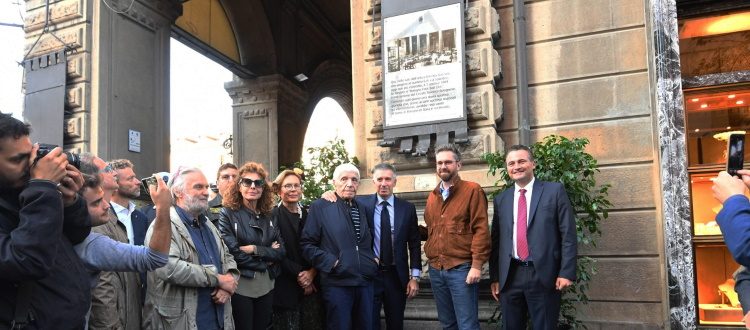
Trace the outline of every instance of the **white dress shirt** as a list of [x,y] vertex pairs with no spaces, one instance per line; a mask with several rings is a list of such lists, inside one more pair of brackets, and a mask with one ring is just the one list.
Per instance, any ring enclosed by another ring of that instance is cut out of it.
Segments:
[[128,209],[114,202],[111,202],[111,205],[120,222],[125,226],[128,238],[130,244],[134,244],[134,238],[133,227],[132,223],[131,216],[135,209],[135,205],[133,202],[129,202]]

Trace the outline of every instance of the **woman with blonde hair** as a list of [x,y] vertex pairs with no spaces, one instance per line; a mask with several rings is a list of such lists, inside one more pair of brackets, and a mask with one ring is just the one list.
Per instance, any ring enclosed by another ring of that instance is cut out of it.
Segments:
[[232,308],[236,329],[267,329],[271,326],[272,318],[273,294],[275,279],[280,274],[280,262],[284,259],[285,251],[280,234],[272,222],[273,197],[269,186],[266,182],[267,172],[260,163],[248,162],[239,169],[238,183],[230,187],[223,203],[224,207],[220,212],[219,225],[225,243],[234,257],[241,274],[236,292],[231,298]]
[[320,296],[317,292],[320,287],[317,278],[317,271],[303,258],[299,240],[307,215],[307,211],[300,203],[303,193],[301,171],[300,169],[282,171],[273,182],[273,190],[279,197],[281,201],[273,210],[273,214],[277,228],[281,233],[286,255],[281,263],[282,273],[277,279],[274,302],[274,329],[323,329],[324,313]]

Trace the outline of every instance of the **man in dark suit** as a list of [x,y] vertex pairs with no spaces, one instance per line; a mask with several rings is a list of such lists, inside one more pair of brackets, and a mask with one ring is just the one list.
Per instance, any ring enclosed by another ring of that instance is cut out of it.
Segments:
[[300,240],[303,255],[319,272],[321,276],[322,295],[326,306],[327,329],[372,329],[373,293],[373,280],[378,270],[378,262],[373,252],[372,237],[366,212],[354,199],[359,183],[359,170],[353,164],[341,164],[334,170],[333,181],[338,199],[335,203],[320,199],[312,203]]
[[526,315],[530,314],[534,329],[557,329],[560,305],[561,291],[572,284],[576,277],[577,242],[574,211],[562,184],[554,182],[535,181],[534,174],[535,163],[530,149],[522,144],[510,147],[506,156],[506,164],[508,173],[515,184],[494,198],[494,214],[491,231],[492,253],[490,260],[491,291],[495,300],[500,300],[504,329],[526,329]]
[[[384,309],[387,329],[402,329],[406,302],[407,298],[412,299],[418,292],[421,273],[421,243],[419,235],[416,211],[414,204],[393,196],[393,189],[397,181],[395,170],[391,164],[382,163],[373,167],[372,178],[377,190],[376,194],[356,198],[358,203],[363,206],[368,216],[368,221],[373,232],[374,251],[380,262],[379,270],[374,282],[374,302],[373,329],[380,329],[380,315],[381,305]],[[411,269],[406,260],[410,261]]]

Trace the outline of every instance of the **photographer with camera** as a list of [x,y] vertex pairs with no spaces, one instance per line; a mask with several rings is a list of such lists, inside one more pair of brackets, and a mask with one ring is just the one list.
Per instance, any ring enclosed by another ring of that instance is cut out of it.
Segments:
[[0,113],[0,328],[16,327],[22,329],[83,329],[90,298],[88,275],[82,262],[73,249],[73,245],[82,242],[90,232],[90,221],[85,203],[77,194],[83,184],[83,177],[75,167],[69,164],[71,154],[63,153],[62,148],[56,147],[42,157],[37,157],[38,145],[33,145],[29,137],[30,131],[29,126],[7,114]]

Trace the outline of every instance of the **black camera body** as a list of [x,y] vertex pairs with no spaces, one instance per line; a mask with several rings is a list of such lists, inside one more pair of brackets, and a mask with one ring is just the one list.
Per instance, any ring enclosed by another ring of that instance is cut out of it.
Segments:
[[[39,148],[37,152],[37,160],[44,157],[55,148],[59,146],[56,145],[39,143]],[[80,156],[77,154],[64,151],[63,153],[67,156],[68,163],[74,166],[75,168],[80,169]]]

